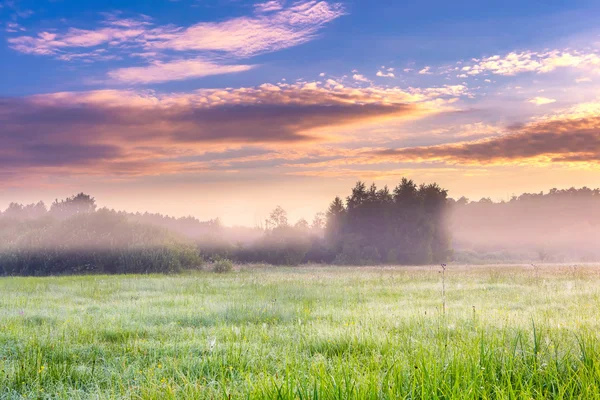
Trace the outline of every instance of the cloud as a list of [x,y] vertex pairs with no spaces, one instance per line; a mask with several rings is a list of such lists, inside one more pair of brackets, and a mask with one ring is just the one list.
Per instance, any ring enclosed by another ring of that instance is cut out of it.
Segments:
[[232,65],[218,64],[200,59],[189,59],[167,62],[154,61],[150,66],[122,68],[109,72],[109,77],[119,82],[133,84],[144,84],[198,78],[213,75],[236,73],[250,70],[255,67],[251,65]]
[[553,99],[545,97],[535,97],[527,101],[538,106],[545,105],[553,103],[557,102],[555,101],[557,100]]
[[354,74],[353,77],[354,80],[359,82],[363,82],[370,83],[371,81],[363,75],[359,74]]
[[411,177],[418,176],[424,179],[443,176],[447,178],[454,178],[458,175],[470,176],[486,174],[487,170],[472,168],[451,168],[447,167],[439,168],[431,167],[406,169],[408,168],[386,170],[376,169],[371,170],[344,168],[337,167],[329,169],[318,169],[288,172],[287,175],[327,178],[350,178],[362,180],[383,180],[398,179],[402,177],[411,176]]
[[107,159],[117,159],[123,155],[122,151],[119,147],[106,144],[88,144],[66,143],[57,144],[47,143],[24,143],[16,149],[14,148],[9,151],[6,149],[0,150],[0,166],[4,168],[27,168],[45,166],[73,166],[88,165],[100,162]]
[[419,74],[426,75],[432,74],[432,72],[430,72],[430,66],[427,66],[422,69],[418,71]]
[[556,120],[536,122],[524,126],[511,128],[510,133],[494,138],[476,141],[444,145],[382,150],[374,153],[377,159],[397,162],[434,161],[443,162],[451,164],[477,165],[496,164],[502,165],[509,164],[531,163],[544,165],[559,162],[600,162],[600,116],[596,115],[584,118],[574,119],[568,117]]
[[15,22],[7,22],[6,25],[5,31],[9,33],[13,33],[26,31],[26,29],[19,24]]
[[[395,76],[393,72],[389,72],[385,73],[387,72],[378,71],[376,75],[376,76],[381,77],[383,77],[394,78]],[[390,70],[393,71],[393,69],[388,69],[388,71]]]
[[476,60],[475,64],[463,66],[461,70],[467,75],[492,74],[510,76],[528,72],[537,73],[546,73],[551,72],[559,68],[577,68],[600,72],[600,56],[594,52],[586,53],[581,51],[571,50],[551,50],[553,51],[541,52],[528,51],[518,52],[512,52],[503,56],[497,55]]
[[[9,47],[25,54],[49,56],[65,61],[83,60],[88,62],[112,59],[144,56],[151,64],[112,71],[109,76],[131,83],[155,82],[158,74],[165,72],[160,81],[172,80],[167,72],[172,72],[175,80],[225,73],[238,72],[249,69],[249,65],[234,65],[235,61],[296,46],[314,40],[325,25],[345,14],[342,4],[323,1],[310,0],[296,2],[286,8],[281,0],[257,4],[255,15],[232,18],[221,22],[201,22],[188,27],[180,27],[172,25],[154,26],[149,17],[123,18],[114,14],[106,14],[101,26],[95,29],[80,29],[71,27],[65,31],[44,31],[37,34],[8,38]],[[152,76],[152,80],[131,79],[138,72],[144,76]],[[187,74],[183,70],[187,65],[192,70]]]
[[466,92],[459,87],[419,88],[346,87],[335,81],[272,85],[266,84],[257,87],[230,89],[204,89],[189,93],[157,94],[151,91],[107,90],[84,92],[66,92],[18,98],[0,98],[0,141],[2,145],[0,156],[2,169],[23,176],[34,172],[44,174],[112,174],[127,175],[168,173],[207,170],[206,161],[173,160],[174,155],[192,156],[204,153],[217,146],[224,149],[252,144],[281,148],[342,140],[333,134],[341,128],[390,119],[414,119],[444,110],[456,96]]
[[87,30],[71,28],[64,34],[60,35],[55,33],[45,32],[40,32],[37,37],[31,36],[22,36],[8,39],[9,44],[13,49],[26,54],[43,55],[59,56],[66,53],[65,49],[78,48],[88,48],[110,43],[113,47],[140,37],[146,32],[143,28],[132,29],[119,27],[106,27],[95,30]]
[[73,53],[69,53],[63,54],[57,57],[58,60],[68,61],[79,60],[83,62],[90,63],[96,61],[101,61],[118,60],[122,59],[119,55],[111,54],[107,53],[105,49],[97,49],[89,52]]
[[284,7],[284,1],[280,0],[272,0],[261,3],[258,3],[254,5],[255,11],[258,13],[265,13],[282,10]]
[[103,22],[104,25],[114,26],[124,28],[137,28],[144,27],[152,25],[152,18],[146,15],[141,14],[136,18],[121,18],[121,12],[116,12],[114,13],[100,13],[106,18]]
[[240,17],[217,23],[209,22],[202,22],[185,29],[158,36],[156,40],[149,40],[145,45],[152,48],[180,51],[220,52],[243,58],[296,46],[314,39],[319,30],[326,24],[344,15],[345,11],[340,3],[329,3],[325,1],[306,1],[297,3],[290,7],[272,13],[250,17]]
[[[10,15],[10,19],[15,23],[20,19],[26,19],[34,15],[33,11],[29,9],[23,9],[19,7],[18,1],[11,0],[7,0],[0,3],[0,10],[5,9]],[[12,30],[8,30],[8,32],[16,32]]]

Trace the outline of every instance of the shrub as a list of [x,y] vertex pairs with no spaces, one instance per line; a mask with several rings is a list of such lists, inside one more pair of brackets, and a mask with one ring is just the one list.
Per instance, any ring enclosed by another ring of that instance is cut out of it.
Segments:
[[223,258],[218,258],[214,260],[213,265],[212,271],[216,273],[227,273],[232,271],[233,269],[233,264],[231,260]]
[[100,210],[93,213],[82,213],[63,220],[51,219],[21,222],[15,221],[3,224],[0,232],[0,275],[48,275],[82,273],[171,273],[200,267],[203,261],[192,242],[163,228],[127,221],[125,217],[109,210]]

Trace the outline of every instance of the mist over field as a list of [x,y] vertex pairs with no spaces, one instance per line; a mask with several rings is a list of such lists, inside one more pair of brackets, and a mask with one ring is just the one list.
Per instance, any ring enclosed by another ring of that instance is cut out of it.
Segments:
[[175,272],[187,269],[202,269],[221,259],[241,263],[260,263],[292,265],[319,263],[346,265],[408,265],[449,263],[507,263],[590,262],[599,260],[600,190],[587,188],[560,190],[516,196],[509,201],[496,203],[486,198],[473,202],[463,197],[456,200],[447,197],[447,191],[435,184],[418,185],[407,178],[392,190],[358,182],[345,200],[336,197],[325,213],[316,214],[310,223],[303,219],[297,222],[289,221],[285,210],[277,206],[263,224],[253,227],[225,227],[218,220],[201,221],[193,217],[175,218],[159,214],[125,212],[99,208],[94,198],[84,193],[53,202],[49,209],[42,202],[26,205],[13,203],[0,214],[0,268],[4,275],[39,275],[86,272],[105,273],[146,272]]
[[466,202],[466,199],[460,199],[452,205],[451,222],[454,246],[458,249],[482,252],[498,252],[513,253],[513,257],[521,254],[539,262],[596,261],[600,256],[600,193],[597,188],[593,190],[588,188],[576,189],[572,188],[564,190],[553,189],[544,193],[524,194],[507,202],[495,203],[485,198],[475,202]]

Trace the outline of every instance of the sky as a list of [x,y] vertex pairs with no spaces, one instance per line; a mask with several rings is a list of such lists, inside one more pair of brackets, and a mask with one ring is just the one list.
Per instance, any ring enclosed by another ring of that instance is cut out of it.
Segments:
[[0,0],[0,210],[13,201],[25,203],[62,198],[83,191],[92,195],[101,206],[130,211],[147,211],[206,219],[218,217],[226,224],[258,225],[277,204],[287,210],[292,221],[324,211],[335,196],[346,196],[357,180],[394,187],[404,176],[423,183],[437,182],[453,197],[505,199],[515,194],[559,188],[600,186],[600,1],[518,0],[497,1],[287,0],[248,1],[244,0],[93,0]]

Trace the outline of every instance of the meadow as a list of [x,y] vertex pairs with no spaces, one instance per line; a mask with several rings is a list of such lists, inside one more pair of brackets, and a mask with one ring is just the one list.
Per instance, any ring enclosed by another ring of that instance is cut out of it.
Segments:
[[581,265],[448,266],[445,275],[445,313],[443,307],[440,267],[241,267],[230,273],[193,272],[177,275],[144,275],[0,278],[0,399],[350,399],[529,399],[600,398],[600,265]]

